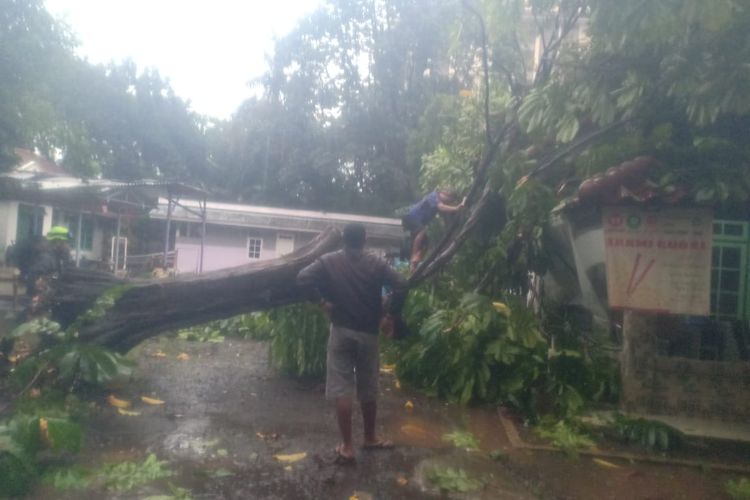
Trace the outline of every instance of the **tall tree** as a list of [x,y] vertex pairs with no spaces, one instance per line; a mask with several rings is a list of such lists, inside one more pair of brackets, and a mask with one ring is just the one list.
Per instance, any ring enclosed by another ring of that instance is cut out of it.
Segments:
[[68,60],[72,40],[65,27],[55,21],[48,13],[40,0],[0,0],[0,169],[7,168],[14,163],[13,147],[32,147],[38,143],[44,143],[58,118],[54,104],[55,97],[49,84],[58,68]]
[[[262,170],[270,175],[249,177],[236,173],[231,178],[243,178],[252,184],[233,185],[236,197],[275,198],[280,203],[385,213],[415,197],[419,160],[408,154],[407,142],[432,94],[441,90],[458,90],[458,78],[446,57],[449,28],[456,11],[455,3],[440,0],[420,1],[409,0],[355,1],[331,0],[306,19],[291,33],[277,42],[268,72],[262,79],[265,96],[241,106],[229,127],[233,152],[242,149],[255,152],[225,167],[231,170]],[[248,123],[254,123],[255,136],[238,133]],[[264,122],[261,117],[273,108],[273,118]],[[254,165],[246,164],[252,156]]]

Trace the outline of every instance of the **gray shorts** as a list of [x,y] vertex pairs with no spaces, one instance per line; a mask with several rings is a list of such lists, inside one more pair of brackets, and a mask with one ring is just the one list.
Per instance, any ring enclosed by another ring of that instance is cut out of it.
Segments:
[[360,402],[376,402],[378,393],[379,359],[378,340],[377,335],[353,330],[338,326],[331,325],[327,349],[326,397],[331,400],[340,397],[353,397],[356,383],[356,393]]

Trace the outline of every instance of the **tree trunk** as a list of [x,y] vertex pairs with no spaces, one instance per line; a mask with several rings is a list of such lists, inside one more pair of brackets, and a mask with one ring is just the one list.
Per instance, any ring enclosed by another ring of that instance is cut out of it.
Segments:
[[336,228],[328,228],[309,244],[288,255],[279,258],[257,262],[226,270],[205,273],[198,276],[164,280],[132,280],[118,279],[108,273],[75,271],[66,272],[54,285],[53,300],[53,316],[64,324],[69,324],[73,318],[90,307],[100,294],[113,286],[122,285],[129,287],[102,318],[79,329],[79,340],[100,344],[121,352],[125,352],[144,340],[161,332],[248,312],[271,308],[304,300],[306,295],[296,284],[296,276],[300,270],[321,255],[340,247],[341,235]]

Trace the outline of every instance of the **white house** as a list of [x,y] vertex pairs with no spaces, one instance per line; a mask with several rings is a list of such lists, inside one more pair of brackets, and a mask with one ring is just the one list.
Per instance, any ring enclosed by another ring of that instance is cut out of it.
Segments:
[[[4,257],[7,247],[27,238],[46,234],[52,226],[61,225],[69,228],[79,242],[77,260],[101,261],[105,256],[104,232],[113,225],[111,217],[104,217],[101,211],[101,204],[87,203],[91,200],[75,199],[69,196],[61,197],[60,193],[72,187],[81,185],[81,180],[72,176],[55,163],[28,150],[16,148],[15,153],[20,159],[17,165],[9,172],[0,176],[0,259]],[[79,222],[81,226],[80,233],[78,229]]]
[[5,255],[7,247],[28,238],[45,235],[51,227],[58,225],[69,228],[74,238],[71,242],[72,256],[77,265],[122,270],[126,268],[128,248],[127,238],[119,233],[123,218],[145,217],[155,208],[161,195],[172,197],[189,195],[206,196],[203,191],[180,183],[145,180],[125,182],[102,179],[83,179],[70,175],[57,164],[28,150],[15,149],[19,162],[11,171],[0,175],[0,259]]

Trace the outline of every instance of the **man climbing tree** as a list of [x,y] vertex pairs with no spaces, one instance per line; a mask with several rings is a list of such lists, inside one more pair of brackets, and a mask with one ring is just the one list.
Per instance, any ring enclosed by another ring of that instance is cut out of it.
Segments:
[[410,270],[414,270],[423,258],[428,246],[428,238],[426,232],[426,227],[438,213],[453,213],[462,210],[465,205],[465,198],[461,203],[454,205],[457,196],[453,191],[446,189],[440,189],[427,194],[421,201],[411,207],[408,212],[402,219],[402,226],[411,233]]

